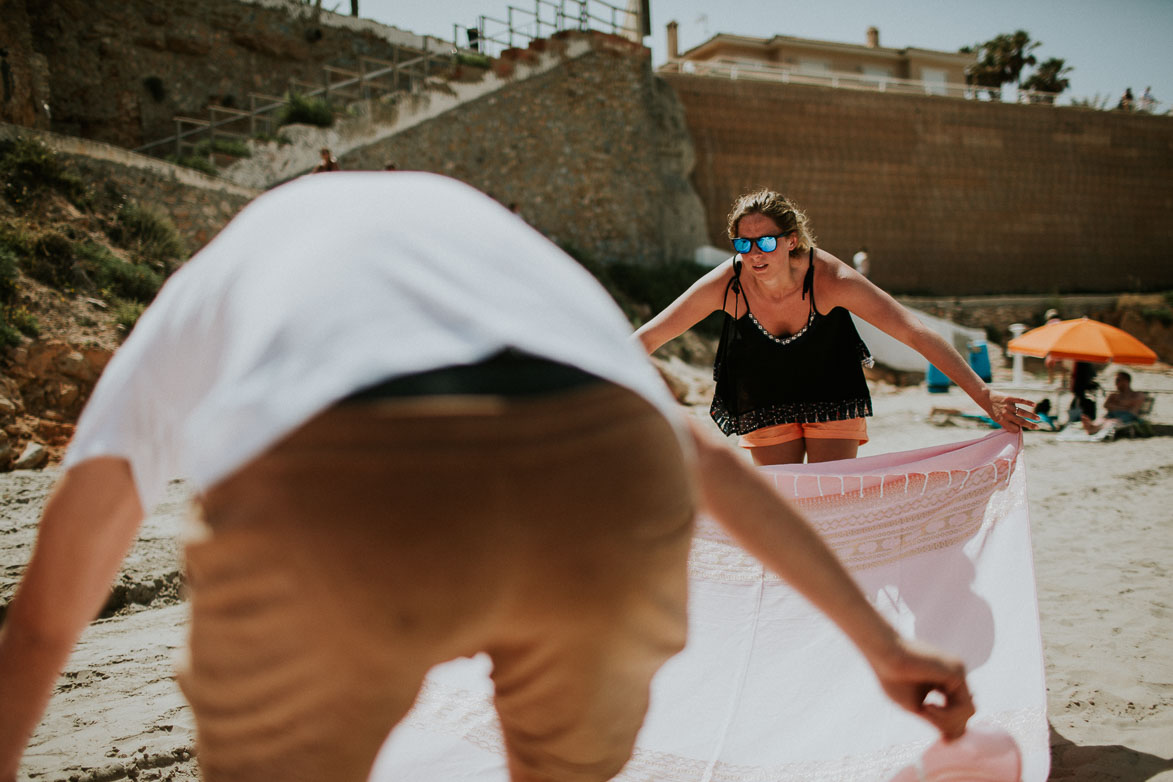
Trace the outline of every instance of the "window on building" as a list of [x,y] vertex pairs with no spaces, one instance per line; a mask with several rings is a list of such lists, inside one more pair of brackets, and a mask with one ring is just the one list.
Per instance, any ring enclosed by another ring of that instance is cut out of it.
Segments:
[[807,58],[799,58],[799,73],[814,75],[826,75],[830,73],[831,69],[830,62],[826,60],[813,59]]
[[863,76],[863,81],[865,85],[874,87],[883,90],[886,86],[888,79],[892,78],[893,74],[890,68],[871,65],[863,65],[861,69]]
[[947,94],[947,72],[943,69],[926,67],[921,70],[921,76],[927,94],[943,95]]

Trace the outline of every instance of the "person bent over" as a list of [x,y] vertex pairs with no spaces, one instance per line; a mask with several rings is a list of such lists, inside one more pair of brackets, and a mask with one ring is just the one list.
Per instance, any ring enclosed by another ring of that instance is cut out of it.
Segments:
[[[608,295],[574,261],[487,196],[448,178],[420,173],[346,172],[300,179],[258,198],[167,283],[107,369],[82,416],[59,483],[46,506],[35,551],[0,635],[0,781],[9,782],[75,640],[99,609],[144,515],[175,475],[190,480],[200,521],[185,550],[192,616],[188,658],[178,676],[196,719],[200,768],[206,782],[269,779],[362,782],[388,732],[408,712],[430,666],[460,656],[487,652],[513,780],[600,781],[614,776],[632,753],[654,672],[686,642],[686,562],[694,515],[703,505],[744,545],[833,618],[865,654],[888,694],[954,738],[973,712],[961,662],[903,639],[874,611],[828,548],[788,503],[722,443],[687,424]],[[932,689],[944,694],[943,704],[923,701]]]

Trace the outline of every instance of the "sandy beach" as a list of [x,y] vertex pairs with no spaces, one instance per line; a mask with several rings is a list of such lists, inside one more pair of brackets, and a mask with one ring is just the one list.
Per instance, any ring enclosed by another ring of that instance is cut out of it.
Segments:
[[[1134,370],[1134,388],[1157,393],[1153,414],[1158,436],[1099,443],[1063,442],[1054,433],[1030,432],[1025,435],[1029,499],[1046,666],[1053,763],[1051,779],[1090,782],[1102,780],[1173,782],[1173,514],[1173,369]],[[93,782],[122,779],[196,780],[193,720],[172,676],[173,657],[183,647],[187,616],[180,585],[179,540],[186,516],[186,486],[177,482],[146,523],[116,585],[111,615],[95,622],[79,642],[24,760],[22,779],[50,782]],[[931,395],[922,387],[898,388],[881,384],[874,388],[876,415],[869,425],[871,441],[861,449],[861,456],[981,437],[985,430],[967,421],[941,427],[928,420],[933,406],[979,412],[960,391]],[[38,515],[57,472],[53,469],[0,474],[0,600],[7,604],[30,554]],[[1041,390],[1023,394],[1041,399]]]

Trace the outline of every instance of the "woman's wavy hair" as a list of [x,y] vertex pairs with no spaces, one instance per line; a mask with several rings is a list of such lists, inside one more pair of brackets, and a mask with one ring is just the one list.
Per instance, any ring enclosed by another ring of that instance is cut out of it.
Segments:
[[741,219],[752,214],[761,214],[773,220],[783,233],[796,233],[798,240],[794,254],[804,253],[816,245],[815,238],[811,232],[807,215],[789,199],[775,191],[763,188],[743,195],[735,202],[728,216],[727,231],[730,239],[736,238]]

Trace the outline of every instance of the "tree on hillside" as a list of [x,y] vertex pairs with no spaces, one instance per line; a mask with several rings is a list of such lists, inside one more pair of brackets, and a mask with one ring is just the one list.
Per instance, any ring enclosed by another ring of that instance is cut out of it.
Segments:
[[1011,34],[1001,34],[986,42],[977,44],[973,47],[962,47],[960,51],[964,53],[975,53],[978,61],[967,68],[967,84],[987,90],[991,99],[1000,99],[1002,85],[1006,83],[1017,83],[1022,70],[1029,65],[1033,66],[1037,61],[1032,52],[1041,42],[1032,41],[1030,35],[1021,29]]
[[1065,65],[1065,60],[1058,58],[1050,58],[1039,65],[1028,79],[1020,83],[1023,88],[1039,94],[1032,94],[1029,100],[1033,103],[1054,103],[1055,97],[1067,89],[1069,85],[1069,79],[1065,78],[1073,69]]

